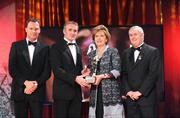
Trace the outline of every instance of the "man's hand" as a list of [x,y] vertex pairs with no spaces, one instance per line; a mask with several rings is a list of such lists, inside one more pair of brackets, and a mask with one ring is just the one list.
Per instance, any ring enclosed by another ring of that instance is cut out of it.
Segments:
[[28,95],[32,94],[33,91],[31,89],[25,88],[24,91],[25,94],[30,94]]
[[142,94],[138,91],[133,92],[135,91],[129,91],[126,96],[128,96],[133,100],[138,100]]
[[32,81],[28,81],[27,79],[24,83],[24,84],[26,87],[27,88],[32,88],[34,86],[34,82]]
[[86,65],[82,71],[81,70],[82,77],[85,77],[89,75],[90,74],[90,70],[89,67],[88,69]]
[[133,100],[135,100],[133,96],[134,91],[133,93],[133,91],[130,91],[125,95],[128,96]]
[[77,83],[82,87],[88,87],[89,86],[85,79],[81,76],[77,76],[75,80],[76,84]]
[[28,81],[27,79],[24,83],[24,85],[27,87],[24,89],[24,93],[27,94],[31,94],[36,90],[38,85],[36,81]]
[[138,100],[142,94],[138,91],[134,91],[136,92],[133,92],[133,98],[136,100]]

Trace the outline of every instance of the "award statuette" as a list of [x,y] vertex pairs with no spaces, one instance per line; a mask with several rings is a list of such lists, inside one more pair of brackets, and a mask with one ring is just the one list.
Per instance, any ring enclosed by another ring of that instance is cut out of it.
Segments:
[[87,83],[94,83],[95,82],[95,78],[91,76],[86,76],[85,79]]
[[93,69],[94,67],[94,71],[92,75],[90,77],[90,75],[85,77],[86,82],[89,83],[94,83],[95,82],[95,78],[92,76],[96,75],[97,68],[97,64],[99,60],[99,57],[96,55],[93,60],[92,67]]

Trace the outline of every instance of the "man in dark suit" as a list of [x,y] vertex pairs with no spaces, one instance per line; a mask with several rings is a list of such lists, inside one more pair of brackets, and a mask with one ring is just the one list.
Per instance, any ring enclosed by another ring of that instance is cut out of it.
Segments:
[[53,89],[54,109],[54,114],[55,118],[69,118],[73,117],[76,118],[80,118],[81,110],[81,102],[82,100],[81,87],[85,87],[88,86],[88,85],[85,80],[81,74],[82,66],[81,53],[80,49],[77,45],[75,40],[77,36],[78,32],[78,24],[73,21],[69,21],[65,23],[63,31],[64,35],[64,38],[60,39],[57,43],[52,46],[50,52],[51,62],[51,66],[53,70],[54,76]]
[[42,105],[43,101],[45,98],[45,84],[47,79],[49,78],[50,74],[49,53],[49,47],[44,44],[38,40],[38,38],[40,31],[40,27],[39,22],[37,19],[31,18],[27,20],[25,28],[26,33],[26,37],[24,40],[16,41],[18,42],[13,42],[12,45],[9,57],[9,72],[13,79],[12,84],[11,93],[11,97],[14,102],[15,117],[20,118],[27,118],[28,116],[28,109],[30,112],[30,117],[33,118],[41,118],[42,116]]
[[122,57],[122,72],[123,88],[123,92],[126,97],[127,113],[128,118],[156,118],[156,84],[158,77],[158,67],[160,59],[159,53],[158,49],[149,45],[144,43],[144,33],[142,28],[138,26],[134,26],[129,29],[129,36],[132,47],[125,50]]

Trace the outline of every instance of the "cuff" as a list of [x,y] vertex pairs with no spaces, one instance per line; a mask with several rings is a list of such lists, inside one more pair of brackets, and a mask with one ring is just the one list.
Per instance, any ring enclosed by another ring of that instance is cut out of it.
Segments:
[[120,76],[120,72],[116,70],[112,70],[111,72],[115,78],[119,77]]

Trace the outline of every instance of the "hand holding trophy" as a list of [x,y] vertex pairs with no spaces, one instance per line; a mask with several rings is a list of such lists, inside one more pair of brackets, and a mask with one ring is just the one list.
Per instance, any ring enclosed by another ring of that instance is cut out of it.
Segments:
[[85,79],[87,83],[91,84],[95,82],[95,78],[92,76],[86,76]]
[[89,67],[88,69],[86,65],[85,64],[84,68],[81,73],[82,73],[82,76],[85,77],[86,82],[90,84],[90,83],[94,83],[94,77],[90,76],[90,72],[91,74]]
[[[96,55],[93,60],[92,67],[93,69],[94,67],[94,73],[93,71],[92,75],[86,75],[85,79],[87,83],[92,84],[96,83],[95,82],[95,77],[97,69],[97,65],[99,60],[99,57]],[[90,71],[87,67],[86,65],[86,67],[89,71],[90,72]],[[89,73],[89,74],[90,74],[91,73]]]

